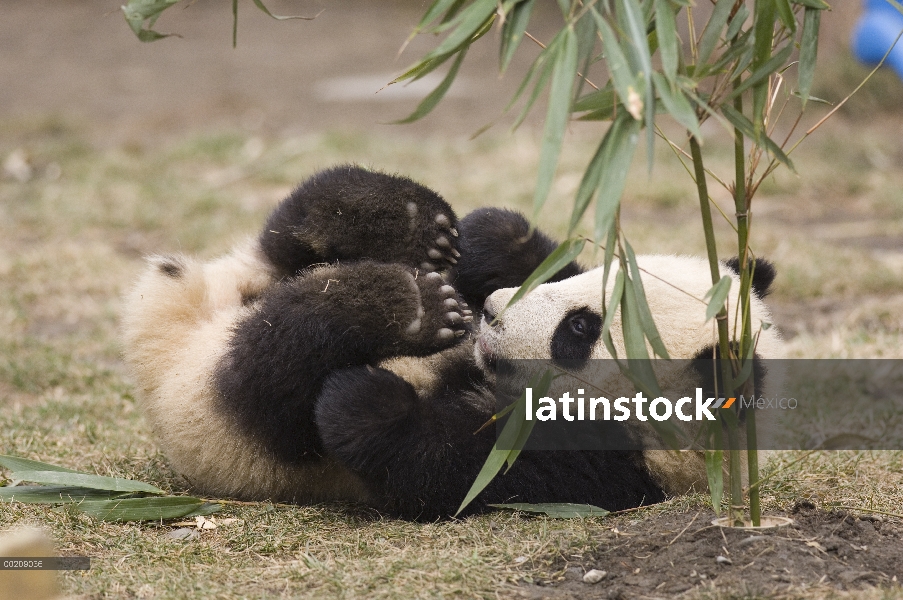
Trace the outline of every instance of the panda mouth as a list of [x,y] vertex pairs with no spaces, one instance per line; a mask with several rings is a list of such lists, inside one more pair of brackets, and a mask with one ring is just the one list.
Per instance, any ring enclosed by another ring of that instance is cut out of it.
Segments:
[[476,346],[480,354],[484,367],[491,372],[495,372],[498,367],[498,358],[484,336],[478,336]]

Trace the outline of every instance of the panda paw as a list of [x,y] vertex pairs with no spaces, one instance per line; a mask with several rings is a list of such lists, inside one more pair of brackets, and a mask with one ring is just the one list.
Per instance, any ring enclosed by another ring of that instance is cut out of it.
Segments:
[[406,207],[410,220],[409,225],[412,232],[416,235],[420,232],[419,249],[420,257],[415,259],[415,266],[428,273],[447,269],[457,264],[457,260],[461,255],[458,249],[458,232],[450,216],[432,206],[428,206],[426,211],[422,209],[413,201],[408,203]]
[[472,327],[473,315],[469,307],[458,295],[453,287],[446,284],[438,272],[430,272],[415,279],[421,298],[421,303],[416,317],[407,328],[405,332],[414,345],[428,352],[438,351],[452,345],[467,334]]

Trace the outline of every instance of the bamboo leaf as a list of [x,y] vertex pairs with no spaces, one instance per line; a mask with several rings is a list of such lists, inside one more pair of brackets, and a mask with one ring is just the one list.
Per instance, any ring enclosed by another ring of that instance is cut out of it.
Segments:
[[12,471],[54,471],[68,473],[79,473],[76,471],[55,465],[8,455],[0,455],[0,466]]
[[[620,45],[614,32],[610,26],[594,7],[590,9],[602,37],[605,59],[614,86],[622,102],[626,104],[631,94],[631,90],[636,94],[639,86],[636,81],[635,75],[631,70],[626,57]],[[637,115],[632,115],[638,119]]]
[[500,70],[503,74],[509,65],[514,54],[521,42],[529,22],[535,4],[535,0],[527,0],[516,4],[507,16],[502,31],[500,50]]
[[[515,403],[515,408],[505,424],[493,448],[455,515],[460,514],[483,490],[494,479],[506,462],[511,466],[518,455],[535,422],[531,421],[528,426],[525,417],[525,405],[526,397],[525,392]],[[534,375],[527,387],[535,387],[541,395],[547,394],[552,375],[550,371],[546,371],[541,375]]]
[[654,131],[655,101],[652,85],[652,65],[643,12],[637,0],[621,0],[622,10],[619,14],[623,14],[627,22],[630,42],[638,61],[643,76],[642,80],[644,93],[645,123],[647,134],[647,163],[650,173],[653,165],[655,135]]
[[761,84],[766,81],[772,74],[778,71],[785,65],[793,50],[793,44],[788,44],[757,69],[746,79],[727,97],[729,101],[753,86]]
[[677,37],[677,28],[675,20],[675,12],[672,4],[667,0],[655,0],[655,29],[658,40],[663,73],[667,80],[673,82],[677,73],[679,47]]
[[698,139],[701,139],[701,134],[697,117],[695,111],[687,98],[679,88],[672,92],[670,83],[659,73],[653,73],[653,81],[657,92],[666,110],[674,119],[688,130]]
[[464,510],[494,478],[504,465],[510,452],[506,450],[501,450],[494,447],[487,458],[480,472],[466,495],[455,515],[456,516]]
[[563,243],[544,260],[524,282],[506,306],[506,309],[537,287],[547,281],[565,266],[577,257],[583,249],[585,244],[585,238],[567,240]]
[[556,52],[550,87],[549,101],[539,163],[533,206],[533,220],[536,220],[548,196],[557,166],[564,135],[571,109],[572,94],[577,68],[577,40],[573,27],[566,27],[561,48]]
[[807,7],[804,13],[804,22],[800,48],[798,87],[798,92],[802,99],[802,107],[805,108],[814,78],[816,64],[821,10]]
[[712,288],[711,287],[703,298],[710,299],[706,309],[706,321],[712,319],[722,308],[728,296],[732,282],[731,276],[723,276]]
[[140,41],[149,42],[168,37],[173,34],[162,34],[153,30],[153,26],[161,13],[180,0],[129,0],[121,9],[128,24]]
[[591,505],[582,504],[560,503],[545,503],[537,504],[513,503],[511,504],[491,504],[491,507],[530,513],[544,514],[552,518],[559,518],[564,519],[571,518],[604,517],[611,513],[610,511]]
[[782,24],[793,34],[796,32],[797,28],[796,20],[789,0],[775,0],[775,5],[778,16]]
[[742,27],[749,15],[749,11],[745,4],[741,4],[731,20],[725,37],[727,40],[731,40],[739,34]]
[[464,50],[460,51],[446,76],[438,86],[424,98],[411,115],[401,120],[393,122],[395,124],[404,124],[413,122],[420,119],[432,111],[445,95],[452,84],[467,53],[467,47]]
[[119,522],[136,521],[151,521],[177,518],[189,516],[212,514],[220,510],[220,505],[192,497],[168,496],[167,497],[137,498],[104,501],[96,500],[85,501],[76,505],[79,510],[102,521],[115,521]]
[[421,61],[415,64],[403,73],[390,82],[390,86],[410,79],[415,81],[425,76],[446,62],[455,53],[448,53],[427,61]]
[[655,354],[666,359],[670,358],[655,324],[648,304],[635,254],[630,244],[625,242],[625,250],[630,271],[630,274],[636,297],[640,320],[644,333],[650,344]]
[[429,8],[411,35],[411,39],[418,33],[424,30],[441,14],[454,9],[454,5],[460,5],[463,0],[436,0]]
[[612,111],[616,104],[616,98],[614,89],[610,81],[604,88],[585,95],[580,98],[574,103],[573,112],[596,111]]
[[11,487],[0,487],[0,500],[13,501],[29,504],[50,504],[80,502],[87,499],[111,499],[123,495],[123,492],[68,486],[15,486]]
[[293,19],[308,20],[315,20],[317,15],[309,17],[298,15],[282,16],[271,13],[267,7],[263,4],[262,0],[252,0],[255,5],[259,9],[270,17],[277,20],[289,20]]
[[520,114],[512,126],[512,130],[517,129],[526,117],[538,97],[541,90],[545,88],[555,63],[549,59],[557,50],[562,34],[561,31],[537,57],[505,110],[509,110],[524,92],[532,79],[536,79],[532,92]]
[[[519,412],[518,420],[514,427],[517,432],[516,438],[511,446],[511,450],[507,459],[508,471],[512,467],[514,463],[519,456],[529,437],[536,421],[530,421],[525,423],[526,409],[525,402],[526,398],[524,394],[517,406],[522,410],[515,410],[515,414]],[[547,395],[553,378],[554,378],[551,369],[546,369],[538,379],[534,376],[531,380],[528,386],[533,388],[535,397],[543,397]],[[509,420],[515,418],[516,414],[509,417]]]
[[[389,85],[395,84],[409,79],[413,81],[419,80],[443,64],[457,52],[467,50],[465,49],[447,52],[427,60],[426,57],[416,63],[403,73],[394,79]],[[489,20],[477,31],[469,42],[468,46],[486,34],[491,28],[492,21]]]
[[616,275],[611,297],[607,308],[602,330],[602,338],[607,350],[613,359],[617,359],[617,352],[614,346],[610,331],[611,326],[615,315],[621,303],[624,289],[624,277],[623,272],[619,270]]
[[723,104],[721,108],[725,118],[745,136],[757,143],[764,145],[767,150],[778,160],[787,166],[790,170],[795,172],[795,167],[789,158],[777,144],[765,134],[757,135],[753,128],[752,123],[743,115],[728,104]]
[[573,234],[593,197],[595,196],[599,186],[599,182],[607,166],[611,151],[607,142],[611,133],[611,128],[601,142],[584,173],[576,195],[568,232],[569,236]]
[[630,278],[624,276],[624,292],[621,305],[622,326],[625,348],[628,359],[648,359],[649,357],[642,328],[640,321],[634,285]]
[[149,484],[131,480],[70,472],[50,471],[23,471],[12,472],[11,478],[30,482],[68,486],[73,486],[121,492],[144,492],[156,494],[165,494],[163,490]]
[[636,150],[640,122],[631,118],[626,112],[622,112],[614,122],[603,140],[606,155],[603,160],[599,179],[594,232],[594,239],[599,240],[603,239],[611,226],[618,209],[631,163]]
[[420,62],[426,62],[450,52],[457,51],[473,37],[486,23],[494,18],[496,7],[496,0],[477,0],[461,12],[456,19],[460,19],[460,24],[438,46],[424,57]]
[[706,469],[711,502],[716,515],[720,516],[724,485],[723,478],[723,452],[720,448],[716,450],[706,450],[705,455]]
[[232,0],[232,25],[233,23],[232,32],[232,42],[233,48],[237,48],[237,39],[238,17],[238,0]]
[[[754,49],[753,68],[754,72],[760,72],[772,56],[772,46],[774,37],[775,7],[775,0],[757,0],[754,9]],[[763,80],[753,88],[753,98],[752,121],[757,139],[759,134],[764,132],[764,117],[767,100],[767,82]]]
[[720,38],[721,32],[724,28],[730,16],[730,13],[735,3],[735,0],[718,0],[714,8],[707,24],[703,32],[697,49],[698,53],[697,65],[697,69],[706,63],[714,50]]

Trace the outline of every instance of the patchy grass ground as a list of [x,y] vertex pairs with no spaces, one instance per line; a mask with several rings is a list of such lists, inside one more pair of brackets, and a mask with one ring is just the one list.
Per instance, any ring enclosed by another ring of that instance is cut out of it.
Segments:
[[[138,271],[145,252],[181,250],[210,258],[257,229],[268,211],[298,181],[320,167],[353,160],[408,174],[439,190],[461,214],[483,205],[529,206],[538,144],[530,132],[475,140],[327,134],[298,137],[264,137],[236,131],[187,136],[174,143],[95,146],[87,132],[63,120],[2,122],[0,205],[0,451],[103,474],[137,478],[177,493],[187,488],[156,449],[120,360],[116,331],[120,297]],[[345,506],[292,507],[230,504],[221,516],[239,519],[188,541],[172,540],[168,524],[103,524],[71,511],[7,504],[0,506],[0,531],[26,522],[48,528],[64,553],[94,556],[90,572],[62,574],[65,593],[86,598],[275,597],[384,598],[602,595],[605,582],[589,589],[539,585],[567,580],[570,567],[588,568],[611,553],[612,528],[647,532],[659,521],[667,532],[705,508],[705,498],[694,495],[611,520],[560,521],[501,513],[450,523],[418,525],[382,519],[376,514]],[[897,120],[874,124],[835,122],[795,155],[801,177],[783,172],[765,184],[754,208],[754,250],[776,261],[780,274],[771,301],[793,357],[903,357],[903,156]],[[792,456],[777,456],[778,471],[765,491],[765,512],[787,511],[804,500],[822,508],[837,505],[899,514],[903,499],[902,453],[819,453],[792,465]],[[702,253],[697,207],[682,169],[661,149],[651,182],[639,163],[627,196],[623,220],[638,252]],[[568,206],[591,148],[591,131],[576,127],[544,218],[544,227],[560,236],[568,216]],[[835,588],[791,578],[778,591],[790,597],[822,597]],[[836,586],[856,590],[875,583],[886,588],[874,597],[903,597],[891,580],[867,578]],[[705,597],[729,597],[717,584],[696,583],[690,594]],[[727,257],[734,249],[726,236],[720,251]],[[714,199],[726,207],[726,192],[715,190]],[[641,592],[628,587],[621,592],[629,598]]]

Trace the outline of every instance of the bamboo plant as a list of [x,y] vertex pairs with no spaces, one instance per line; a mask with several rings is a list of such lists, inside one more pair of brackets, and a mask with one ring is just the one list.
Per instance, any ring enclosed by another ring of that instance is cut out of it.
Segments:
[[[648,360],[650,347],[654,356],[668,358],[646,302],[640,271],[632,248],[620,226],[619,212],[626,176],[643,135],[650,170],[656,141],[667,144],[685,167],[696,188],[712,283],[707,299],[707,316],[716,320],[720,393],[726,397],[748,389],[757,332],[752,330],[749,307],[755,256],[750,246],[751,202],[762,181],[781,165],[792,169],[789,143],[800,120],[798,116],[783,141],[774,140],[777,118],[788,107],[801,115],[808,102],[815,69],[821,11],[830,8],[823,0],[715,0],[704,22],[691,0],[557,0],[563,25],[547,43],[530,35],[529,24],[537,0],[434,0],[414,33],[444,34],[442,41],[395,81],[417,80],[451,60],[452,64],[442,82],[405,121],[422,118],[437,105],[451,85],[470,46],[496,26],[500,31],[499,70],[505,71],[525,38],[542,46],[514,98],[525,100],[514,125],[520,124],[543,91],[548,97],[533,204],[533,220],[538,220],[554,179],[568,121],[609,121],[594,155],[590,158],[573,201],[568,240],[527,281],[513,301],[546,280],[590,243],[604,248],[605,282],[615,260],[619,262],[612,293],[606,300],[603,340],[613,357],[618,358],[610,331],[613,315],[620,313],[626,353],[622,368],[638,389],[654,397],[660,389]],[[754,526],[760,523],[755,415],[749,410],[745,421],[748,458],[748,505],[742,487],[738,421],[733,413],[726,416],[731,522],[742,523],[746,506]],[[717,208],[736,233],[740,273],[740,307],[727,306],[731,279],[720,274],[708,181],[723,185],[734,199],[734,218]],[[715,130],[733,139],[734,163],[733,182],[706,168],[700,124],[711,118],[721,125]],[[706,459],[713,508],[721,512],[723,450],[710,446]],[[494,450],[464,504],[476,495],[518,451]],[[659,123],[662,118],[674,119],[686,132],[684,139],[670,140]],[[587,212],[594,215],[591,235],[584,235],[578,230]],[[511,418],[506,425],[513,440],[526,438],[516,430],[524,424]],[[709,431],[710,441],[722,434],[721,424]],[[795,74],[795,90],[788,89],[788,70]],[[686,21],[686,39],[681,39],[677,25]]]
[[[619,363],[625,375],[647,396],[658,395],[659,389],[648,355],[669,358],[647,305],[639,268],[632,248],[620,226],[620,200],[641,135],[645,135],[646,160],[651,172],[655,143],[666,143],[686,169],[696,191],[713,286],[705,297],[707,319],[715,318],[720,394],[751,393],[753,356],[758,332],[752,330],[749,308],[756,257],[750,245],[752,201],[763,180],[781,166],[795,169],[788,155],[851,97],[847,96],[821,120],[791,143],[809,98],[815,71],[821,12],[830,8],[824,0],[704,0],[704,11],[692,0],[556,0],[562,27],[545,43],[528,32],[537,0],[434,0],[411,36],[430,33],[443,36],[437,46],[391,83],[417,80],[452,61],[442,81],[401,124],[425,117],[442,99],[454,81],[471,45],[496,27],[499,31],[499,70],[504,73],[526,38],[541,47],[509,107],[524,101],[513,126],[518,127],[544,92],[548,96],[533,205],[533,221],[538,221],[550,191],[569,120],[608,122],[574,197],[567,240],[525,281],[512,303],[551,277],[590,243],[604,249],[603,295],[615,260],[619,267],[606,304],[602,338],[612,356],[618,359],[610,329],[616,314],[620,314],[626,355]],[[730,521],[742,524],[746,507],[753,525],[760,523],[755,411],[748,411],[745,422],[748,477],[748,505],[742,487],[739,420],[732,411],[717,411],[727,422],[709,427],[706,462],[713,509],[721,513],[724,459],[728,462]],[[522,419],[508,418],[502,433],[512,450],[494,449],[461,507],[474,498],[505,464],[512,465],[531,430]],[[720,276],[712,212],[713,204],[735,233],[740,274],[739,306],[728,306],[731,278]],[[169,36],[153,29],[160,14],[181,0],[130,0],[121,8],[129,25],[140,41],[154,41]],[[714,129],[733,140],[734,168],[732,176],[719,176],[706,166],[700,125],[712,118],[721,126]],[[733,218],[714,202],[707,191],[710,180],[724,187],[734,200]],[[659,120],[672,119],[686,131],[681,139],[669,139]],[[795,112],[797,116],[776,141],[776,125],[781,116]],[[315,17],[273,15],[260,0],[251,0],[257,8],[276,19]],[[588,213],[592,216],[592,233],[583,235],[579,227]],[[236,40],[238,0],[232,0],[234,46]],[[551,381],[543,377],[533,383],[546,390]],[[902,13],[901,0],[886,0]],[[727,451],[721,451],[721,435],[727,435]]]

